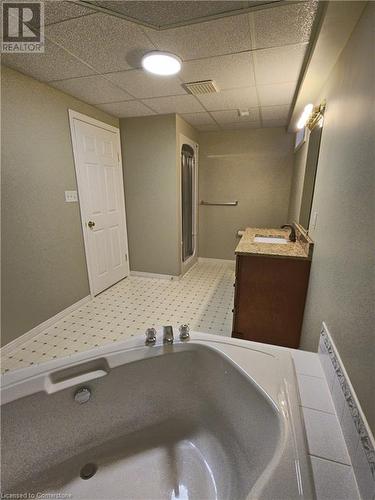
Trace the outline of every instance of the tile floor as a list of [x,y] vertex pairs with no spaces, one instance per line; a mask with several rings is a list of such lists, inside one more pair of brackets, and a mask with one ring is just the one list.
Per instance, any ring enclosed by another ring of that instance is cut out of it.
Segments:
[[234,262],[203,261],[198,263],[179,281],[173,281],[130,276],[101,294],[77,310],[6,355],[2,358],[1,371],[5,372],[35,364],[55,358],[67,356],[115,341],[123,340],[130,336],[144,332],[147,327],[187,323],[192,330],[226,336],[231,336],[234,281]]

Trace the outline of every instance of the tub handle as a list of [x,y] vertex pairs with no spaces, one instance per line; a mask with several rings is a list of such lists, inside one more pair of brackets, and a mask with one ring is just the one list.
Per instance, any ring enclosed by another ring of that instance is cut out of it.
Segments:
[[107,360],[103,358],[66,368],[61,370],[50,373],[46,379],[45,388],[46,392],[50,394],[72,387],[83,384],[102,377],[108,374],[110,370]]

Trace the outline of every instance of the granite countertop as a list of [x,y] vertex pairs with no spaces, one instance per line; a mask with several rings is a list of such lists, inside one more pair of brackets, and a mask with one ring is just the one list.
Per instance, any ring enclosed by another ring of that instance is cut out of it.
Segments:
[[290,232],[289,228],[284,229],[266,228],[246,228],[242,236],[240,241],[235,250],[235,255],[259,255],[275,257],[291,258],[306,259],[310,260],[312,258],[313,242],[301,226],[295,223],[296,235],[297,239],[295,243],[288,241],[288,244],[254,243],[254,236],[263,236],[282,237],[288,240]]

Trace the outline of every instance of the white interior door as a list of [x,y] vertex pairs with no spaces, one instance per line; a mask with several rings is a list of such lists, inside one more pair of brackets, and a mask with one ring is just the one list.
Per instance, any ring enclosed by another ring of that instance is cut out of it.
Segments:
[[96,295],[128,275],[129,271],[124,194],[119,130],[106,124],[97,121],[73,111],[69,111],[74,155],[81,213],[91,293]]

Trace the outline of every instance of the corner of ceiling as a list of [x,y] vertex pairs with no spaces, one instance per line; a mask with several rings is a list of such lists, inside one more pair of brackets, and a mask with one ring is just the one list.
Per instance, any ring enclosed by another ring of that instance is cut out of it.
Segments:
[[323,86],[327,80],[359,19],[366,4],[366,1],[349,2],[334,1],[324,2],[324,10],[321,14],[315,33],[315,38],[313,41],[310,52],[300,78],[300,82],[297,87],[288,126],[288,132],[295,132],[298,119],[305,105],[309,103],[317,104],[316,100]]

